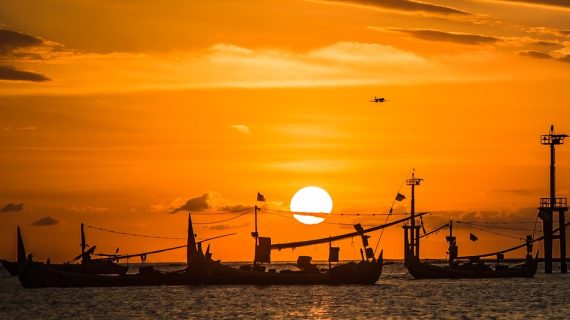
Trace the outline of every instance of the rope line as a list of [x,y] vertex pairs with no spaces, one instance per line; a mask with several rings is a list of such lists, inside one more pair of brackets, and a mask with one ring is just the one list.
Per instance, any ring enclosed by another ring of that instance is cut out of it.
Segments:
[[232,220],[239,218],[249,213],[249,212],[246,211],[236,216],[229,218],[221,220],[209,222],[194,222],[191,224],[198,225],[204,225],[215,224]]
[[[384,229],[382,229],[376,244],[374,252],[374,256],[375,256],[380,242],[382,238],[384,231]],[[392,213],[394,205],[395,205],[396,200],[394,197],[391,207],[384,224],[386,224],[389,218]],[[399,194],[401,190],[405,183],[406,179],[407,178],[404,178],[401,183],[400,187],[398,189],[397,194]],[[412,169],[406,176],[406,177],[410,175],[411,173],[415,171],[415,169]]]
[[490,229],[501,229],[517,231],[530,232],[531,232],[534,230],[526,229],[515,228],[503,226],[494,226],[487,224],[471,222],[458,221],[458,223],[461,223],[469,225],[473,225],[482,227]]
[[519,240],[523,241],[526,240],[518,237],[517,237],[500,233],[488,230],[478,227],[476,227],[472,225],[466,225],[466,227],[493,234],[501,236]]
[[178,240],[184,240],[187,238],[171,237],[159,236],[147,235],[131,233],[117,231],[98,227],[90,225],[87,225],[88,228],[101,231],[118,234],[131,236],[149,238],[159,239]]

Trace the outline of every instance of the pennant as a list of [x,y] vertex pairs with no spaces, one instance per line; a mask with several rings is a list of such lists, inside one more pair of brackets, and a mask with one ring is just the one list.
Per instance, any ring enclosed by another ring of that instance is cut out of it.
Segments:
[[395,200],[398,201],[402,201],[406,198],[405,195],[402,194],[398,192],[396,197]]
[[478,237],[472,233],[471,232],[469,237],[471,241],[477,241],[478,239]]
[[266,201],[265,196],[258,192],[257,195],[257,201],[264,202]]
[[259,237],[259,243],[255,251],[255,260],[256,262],[265,263],[270,263],[271,249],[271,238],[267,237]]
[[338,247],[330,247],[329,250],[329,261],[332,262],[339,262],[339,254],[340,248]]

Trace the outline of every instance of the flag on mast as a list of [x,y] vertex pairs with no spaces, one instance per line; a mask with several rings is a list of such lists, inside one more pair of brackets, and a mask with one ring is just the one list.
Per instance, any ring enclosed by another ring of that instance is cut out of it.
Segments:
[[258,192],[257,195],[257,201],[264,202],[266,201],[265,196]]
[[402,194],[398,192],[395,199],[397,201],[402,201],[406,198],[405,195]]
[[470,233],[470,237],[469,235],[471,241],[477,241],[478,239],[478,237],[472,233]]

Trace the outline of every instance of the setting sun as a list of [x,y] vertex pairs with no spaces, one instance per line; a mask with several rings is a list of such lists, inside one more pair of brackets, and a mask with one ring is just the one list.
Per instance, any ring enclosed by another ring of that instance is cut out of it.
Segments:
[[[290,208],[292,212],[313,213],[329,213],[332,211],[333,205],[332,199],[328,193],[322,188],[314,186],[307,186],[297,191],[291,201]],[[322,223],[326,218],[308,215],[298,214],[294,214],[294,218],[304,224],[312,225]]]

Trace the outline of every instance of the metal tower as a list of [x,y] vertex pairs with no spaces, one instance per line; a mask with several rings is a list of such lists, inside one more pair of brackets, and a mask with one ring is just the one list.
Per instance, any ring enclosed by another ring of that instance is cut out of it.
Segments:
[[[565,221],[565,213],[568,211],[567,198],[556,198],[556,191],[555,158],[555,146],[564,144],[564,138],[569,136],[565,134],[555,134],[554,127],[555,126],[551,125],[550,132],[546,135],[541,135],[541,145],[550,145],[550,198],[540,198],[539,217],[543,222],[544,248],[545,273],[552,274],[552,249],[553,239],[559,240],[560,248],[561,273],[567,273],[566,252]],[[553,219],[555,211],[559,213],[558,225],[560,230],[558,235],[553,235]]]

